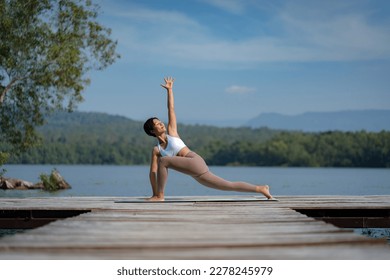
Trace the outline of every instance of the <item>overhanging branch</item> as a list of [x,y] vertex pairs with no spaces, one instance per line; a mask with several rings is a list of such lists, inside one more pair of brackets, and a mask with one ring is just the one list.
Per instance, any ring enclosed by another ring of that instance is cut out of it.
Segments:
[[5,97],[7,93],[11,88],[13,85],[19,81],[26,79],[28,77],[26,74],[26,77],[16,77],[11,80],[11,81],[4,89],[1,93],[0,98],[0,105],[2,105],[4,101]]

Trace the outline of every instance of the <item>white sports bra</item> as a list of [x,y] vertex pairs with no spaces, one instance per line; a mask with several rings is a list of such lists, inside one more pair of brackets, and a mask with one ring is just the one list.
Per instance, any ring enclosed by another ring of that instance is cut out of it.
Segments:
[[168,139],[167,147],[164,149],[163,149],[158,142],[158,146],[161,156],[176,156],[182,148],[186,147],[185,143],[179,138],[168,135],[167,136],[167,141]]

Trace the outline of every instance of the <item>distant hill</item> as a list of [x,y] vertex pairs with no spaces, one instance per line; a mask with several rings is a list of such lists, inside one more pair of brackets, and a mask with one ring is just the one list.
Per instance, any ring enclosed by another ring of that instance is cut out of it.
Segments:
[[[181,136],[189,147],[204,157],[209,165],[285,166],[293,166],[360,167],[390,167],[390,131],[376,133],[363,131],[353,133],[340,131],[311,133],[302,132],[277,130],[268,128],[230,127],[220,127],[200,125],[186,125],[180,124],[179,128]],[[149,164],[151,151],[157,140],[146,135],[143,130],[143,122],[129,119],[125,117],[99,113],[73,112],[75,113],[57,113],[47,119],[47,124],[39,128],[43,144],[20,155],[11,154],[8,164],[94,164],[136,165]],[[0,152],[3,145],[0,141]]]
[[[21,155],[12,156],[7,163],[12,164],[130,164],[149,164],[151,151],[157,140],[146,135],[143,129],[143,121],[136,121],[122,116],[91,112],[78,112],[68,113],[60,112],[48,117],[45,125],[38,128],[43,140],[42,145],[32,149]],[[180,135],[188,146],[206,158],[211,156],[221,147],[229,146],[244,141],[248,143],[264,143],[281,132],[266,128],[248,129],[248,127],[228,128],[200,125],[189,125],[179,124]],[[2,147],[0,141],[0,152]]]
[[374,132],[378,132],[383,130],[390,131],[390,110],[352,110],[350,111],[326,112],[309,112],[297,115],[286,115],[275,113],[263,113],[247,122],[246,125],[253,128],[266,127],[273,129],[292,130],[296,130],[308,132],[331,131],[337,130],[342,131],[357,131],[364,130]]

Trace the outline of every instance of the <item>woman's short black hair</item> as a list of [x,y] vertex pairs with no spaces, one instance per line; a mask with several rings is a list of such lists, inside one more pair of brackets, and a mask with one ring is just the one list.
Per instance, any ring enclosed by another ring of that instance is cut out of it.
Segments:
[[150,118],[145,122],[143,128],[144,126],[144,130],[147,135],[155,137],[157,136],[153,133],[154,127],[154,120],[159,118],[155,117],[151,117],[153,118]]

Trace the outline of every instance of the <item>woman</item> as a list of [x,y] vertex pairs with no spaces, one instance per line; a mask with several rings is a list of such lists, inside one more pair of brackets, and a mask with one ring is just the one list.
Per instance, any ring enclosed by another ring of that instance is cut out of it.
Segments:
[[254,185],[243,182],[230,182],[219,177],[210,172],[208,167],[202,157],[189,149],[180,138],[177,129],[177,122],[174,107],[173,85],[174,79],[170,77],[165,79],[165,85],[160,85],[167,90],[168,120],[168,128],[157,118],[151,118],[146,121],[144,125],[145,132],[149,135],[157,138],[158,144],[153,148],[149,176],[153,192],[153,196],[147,200],[154,201],[164,201],[164,189],[167,182],[168,172],[168,168],[190,175],[201,184],[211,188],[228,191],[251,192],[260,193],[270,200],[274,199],[270,193],[268,185]]

